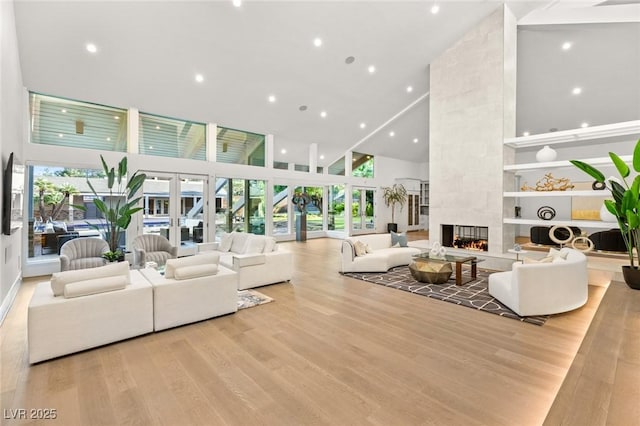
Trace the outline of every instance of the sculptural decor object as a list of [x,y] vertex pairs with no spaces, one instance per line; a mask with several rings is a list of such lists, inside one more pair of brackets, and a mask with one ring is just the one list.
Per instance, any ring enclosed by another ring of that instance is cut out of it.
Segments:
[[538,217],[543,220],[550,220],[554,218],[556,214],[556,212],[552,207],[548,206],[543,206],[538,209],[537,214]]
[[574,186],[568,178],[554,178],[551,173],[546,173],[544,177],[537,182],[535,187],[528,186],[526,183],[521,187],[521,191],[563,191],[574,188]]

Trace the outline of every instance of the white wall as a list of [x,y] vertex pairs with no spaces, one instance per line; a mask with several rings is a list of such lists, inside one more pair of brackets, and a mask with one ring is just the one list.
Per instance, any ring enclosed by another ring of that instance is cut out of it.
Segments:
[[[23,87],[15,26],[13,2],[9,1],[0,1],[0,146],[3,171],[11,151],[14,152],[14,160],[24,164],[23,147],[23,120],[26,106],[23,101]],[[2,235],[0,239],[0,302],[0,322],[4,317],[16,293],[21,281],[21,262],[22,232],[17,232],[10,236]]]

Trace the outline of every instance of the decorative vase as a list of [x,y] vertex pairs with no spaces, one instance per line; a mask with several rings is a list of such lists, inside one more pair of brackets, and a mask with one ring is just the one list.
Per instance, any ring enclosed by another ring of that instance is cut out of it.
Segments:
[[536,153],[536,160],[539,162],[549,162],[554,161],[557,157],[557,152],[553,149],[548,146],[544,146],[543,148]]
[[622,269],[625,282],[629,287],[636,290],[640,290],[640,269],[636,269],[632,268],[628,265],[623,265]]
[[604,222],[612,222],[617,223],[617,218],[607,210],[607,209],[603,202],[600,211],[600,220]]

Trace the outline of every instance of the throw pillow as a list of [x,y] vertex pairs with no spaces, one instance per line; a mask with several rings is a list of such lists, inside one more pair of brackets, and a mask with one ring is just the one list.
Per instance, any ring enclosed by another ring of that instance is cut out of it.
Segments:
[[268,253],[276,250],[277,246],[276,245],[276,239],[272,237],[268,237],[265,239],[264,250],[263,248],[263,253]]
[[218,265],[219,261],[219,254],[215,253],[204,253],[202,254],[198,254],[194,256],[188,256],[175,259],[167,259],[165,267],[165,278],[175,278],[175,272],[177,269],[182,267],[207,264]]
[[366,251],[366,253],[373,253],[373,250],[369,244],[364,243]]
[[394,247],[397,245],[400,247],[407,247],[407,238],[406,234],[402,233],[396,233],[392,231],[391,232],[391,237],[392,241],[391,246]]
[[71,298],[78,297],[124,289],[127,284],[127,277],[123,275],[105,277],[69,283],[64,286],[64,298]]
[[175,280],[184,280],[188,279],[195,278],[217,274],[218,270],[218,264],[204,264],[202,265],[197,265],[185,266],[176,268],[175,273]]
[[247,245],[245,253],[250,254],[254,254],[263,253],[266,241],[266,238],[263,236],[254,235],[250,237]]
[[242,254],[246,253],[247,248],[249,239],[253,234],[242,232],[234,233],[233,241],[231,246],[230,251],[238,254]]
[[524,257],[523,259],[523,263],[526,264],[531,264],[546,263],[550,263],[552,262],[552,258],[548,256],[547,257],[540,259],[535,259],[527,257]]
[[57,297],[63,295],[65,285],[74,282],[84,281],[94,279],[121,275],[126,277],[127,284],[129,281],[129,263],[125,261],[123,262],[115,262],[104,266],[93,268],[58,272],[53,274],[50,281],[53,294]]
[[356,256],[363,256],[367,254],[366,247],[366,246],[363,242],[356,240],[353,245],[354,245],[355,252]]
[[563,252],[553,248],[551,248],[547,257],[551,257],[553,263],[554,262],[561,262],[565,260],[566,260],[568,253],[567,251]]
[[223,233],[219,247],[219,251],[224,252],[229,252],[230,249],[233,242],[233,239],[234,233]]

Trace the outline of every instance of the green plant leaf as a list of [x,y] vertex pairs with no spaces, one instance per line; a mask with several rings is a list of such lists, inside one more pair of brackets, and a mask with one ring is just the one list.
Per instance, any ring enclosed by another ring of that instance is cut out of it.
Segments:
[[624,194],[626,191],[624,187],[617,182],[613,180],[610,180],[609,182],[611,186],[611,192],[613,196],[616,203],[621,204]]
[[75,209],[80,210],[84,212],[88,211],[87,210],[86,206],[82,205],[77,205],[73,204],[69,206],[73,207]]
[[604,204],[608,211],[613,215],[617,217],[621,216],[621,212],[617,209],[617,207],[616,203],[612,200],[604,200]]
[[626,190],[624,194],[623,199],[622,197],[621,208],[620,206],[622,212],[627,212],[634,209],[636,205],[636,201],[633,197],[633,193],[629,190]]
[[605,177],[599,170],[592,166],[586,163],[579,160],[570,160],[570,164],[571,163],[578,168],[593,177],[596,181],[601,182],[605,182]]
[[101,199],[97,198],[96,197],[93,201],[94,204],[99,211],[105,215],[106,215],[109,209],[108,208],[106,204]]
[[625,178],[629,176],[630,172],[630,170],[626,163],[616,154],[612,152],[608,152],[611,159],[622,178]]
[[632,161],[633,167],[636,172],[640,172],[640,138],[636,143],[633,153],[633,159]]
[[630,210],[626,210],[626,216],[629,228],[632,229],[638,229],[640,226],[640,219],[637,214]]
[[118,165],[118,184],[120,184],[122,179],[127,173],[127,158],[126,156],[121,159],[121,160]]
[[100,157],[103,168],[105,175],[108,175],[109,171],[109,167],[108,167],[104,158],[101,154]]

